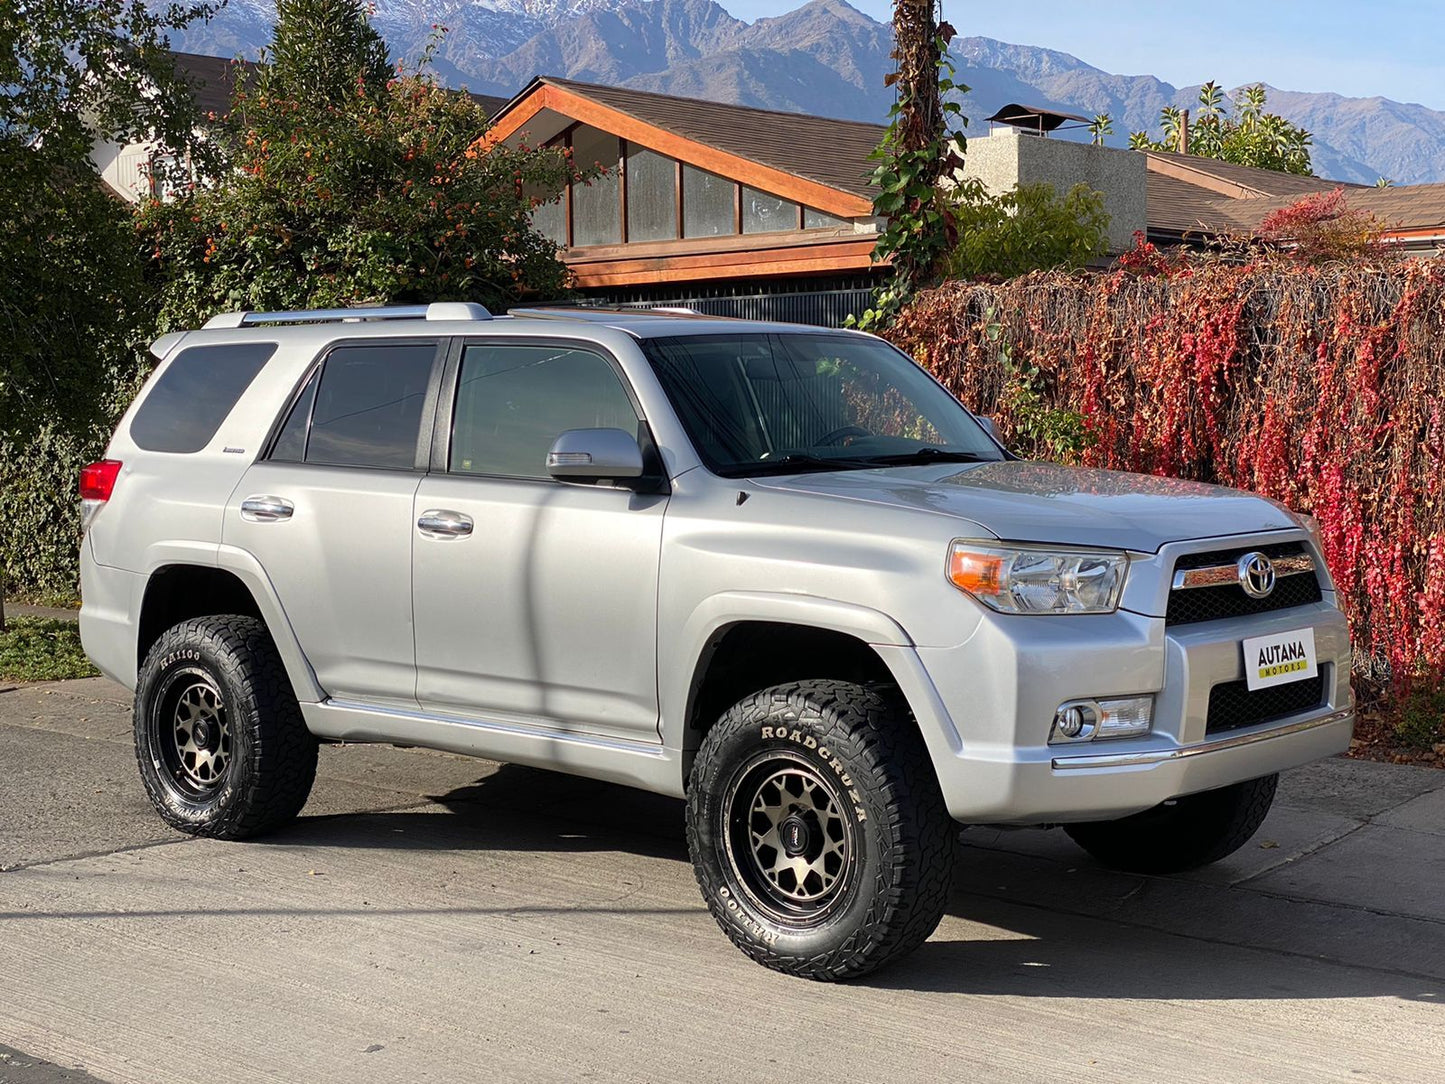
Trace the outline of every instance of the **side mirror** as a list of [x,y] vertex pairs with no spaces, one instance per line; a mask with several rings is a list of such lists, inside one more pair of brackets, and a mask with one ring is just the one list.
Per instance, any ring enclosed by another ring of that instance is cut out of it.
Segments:
[[644,463],[640,447],[634,435],[618,428],[569,429],[560,434],[547,454],[546,465],[550,476],[560,481],[575,482],[596,482],[602,480],[636,480],[644,475]]

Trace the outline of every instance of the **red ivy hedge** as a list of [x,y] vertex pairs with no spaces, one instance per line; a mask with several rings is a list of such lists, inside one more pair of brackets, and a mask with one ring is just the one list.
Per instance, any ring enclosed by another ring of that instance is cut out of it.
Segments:
[[[1327,559],[1356,641],[1356,688],[1364,695],[1445,688],[1445,270],[1445,260],[1311,266],[1275,258],[1244,264],[1220,259],[1170,261],[1146,250],[1108,274],[1038,273],[998,285],[954,283],[922,295],[901,316],[890,336],[927,366],[971,408],[997,417],[1006,434],[1021,420],[1008,414],[1020,398],[1006,392],[1019,371],[1035,365],[1034,388],[1047,408],[1081,412],[1087,437],[1079,458],[1084,464],[1197,479],[1256,491],[1320,519]],[[1001,356],[1001,344],[1012,351],[1012,367]]]

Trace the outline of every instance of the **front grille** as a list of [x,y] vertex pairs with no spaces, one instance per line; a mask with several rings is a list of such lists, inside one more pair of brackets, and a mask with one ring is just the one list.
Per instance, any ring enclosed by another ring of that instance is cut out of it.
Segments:
[[1249,692],[1245,679],[1214,685],[1210,691],[1206,729],[1207,734],[1214,735],[1269,722],[1320,708],[1324,705],[1327,667],[1321,667],[1319,672],[1312,678]]
[[[1253,599],[1237,584],[1171,590],[1166,614],[1166,625],[1178,625],[1271,612],[1316,603],[1323,598],[1316,573],[1301,573],[1279,578],[1273,592],[1264,599]],[[1233,564],[1244,554],[1258,551],[1271,558],[1294,556],[1308,552],[1300,541],[1257,547],[1240,548],[1182,555],[1175,563],[1174,571]]]

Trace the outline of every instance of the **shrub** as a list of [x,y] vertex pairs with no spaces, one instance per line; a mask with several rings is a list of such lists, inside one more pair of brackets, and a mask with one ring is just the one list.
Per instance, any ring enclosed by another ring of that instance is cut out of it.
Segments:
[[1386,253],[1381,241],[1384,225],[1377,217],[1365,211],[1349,207],[1343,187],[1338,187],[1329,192],[1310,194],[1265,216],[1256,232],[1257,238],[1282,246],[1291,257],[1309,262],[1383,257]]
[[1081,464],[1183,477],[1253,490],[1320,519],[1324,551],[1355,639],[1357,689],[1366,700],[1391,689],[1403,698],[1445,686],[1445,260],[1313,265],[1268,256],[1246,264],[1214,257],[1190,261],[1140,260],[1142,268],[1099,274],[1039,273],[996,285],[953,283],[922,295],[900,316],[890,338],[923,362],[973,410],[996,416],[1004,432],[1014,438],[1020,425],[1010,398],[1010,359],[1039,373],[1031,383],[1048,408],[1079,412],[1091,442],[1072,456]]
[[72,620],[18,617],[10,620],[5,631],[0,633],[0,681],[56,681],[96,676],[98,672],[89,662],[82,647],[76,622]]
[[957,242],[948,257],[949,274],[955,278],[994,277],[1009,278],[1035,270],[1080,268],[1107,250],[1109,215],[1104,210],[1103,195],[1080,183],[1061,196],[1050,183],[1021,184],[1000,195],[990,195],[977,178],[970,178],[951,190],[949,201],[957,229]]

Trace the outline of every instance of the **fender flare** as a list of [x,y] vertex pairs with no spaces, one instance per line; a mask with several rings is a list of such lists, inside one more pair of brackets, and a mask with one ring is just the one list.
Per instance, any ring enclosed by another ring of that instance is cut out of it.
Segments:
[[234,575],[251,595],[277,647],[298,702],[319,702],[327,697],[304,653],[272,583],[258,560],[249,552],[238,547],[192,541],[176,540],[156,543],[147,548],[145,571],[139,582],[133,612],[139,614],[144,595],[156,573],[167,567],[181,565],[216,568]]
[[903,691],[932,751],[959,747],[959,736],[916,655],[912,638],[893,617],[869,607],[821,597],[793,593],[730,591],[708,596],[694,609],[664,657],[658,659],[661,736],[665,747],[684,750],[701,667],[705,664],[710,642],[725,627],[751,620],[801,625],[849,635],[874,648]]
[[251,593],[278,649],[298,700],[302,702],[321,702],[327,697],[303,651],[275,588],[258,559],[247,550],[222,544],[217,547],[217,567],[235,575]]

